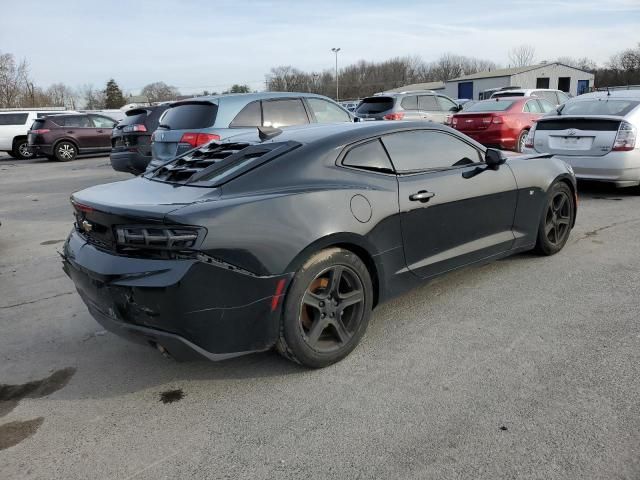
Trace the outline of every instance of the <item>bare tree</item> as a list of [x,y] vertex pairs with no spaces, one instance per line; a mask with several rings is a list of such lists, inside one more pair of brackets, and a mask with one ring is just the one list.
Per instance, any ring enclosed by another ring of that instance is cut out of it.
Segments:
[[75,109],[77,101],[76,103],[75,92],[71,88],[62,83],[54,83],[46,90],[46,94],[48,97],[50,102],[50,106],[57,106]]
[[96,110],[103,109],[105,104],[104,91],[102,90],[96,90],[92,84],[87,84],[80,88],[80,96],[84,101],[84,108],[91,110]]
[[534,63],[535,55],[535,47],[528,45],[524,44],[513,48],[509,51],[508,56],[510,63],[513,67],[522,67],[531,65]]
[[177,99],[176,98],[181,94],[176,87],[170,86],[165,83],[160,81],[151,83],[143,87],[141,94],[142,96],[146,97],[148,102],[157,102]]
[[567,56],[562,56],[564,57],[559,57],[556,61],[563,64],[576,68],[587,71],[594,71],[598,68],[595,62],[587,57],[575,58]]
[[17,63],[14,56],[10,53],[0,54],[0,107],[16,107],[20,105],[21,98],[25,91],[28,80],[28,65],[25,59]]

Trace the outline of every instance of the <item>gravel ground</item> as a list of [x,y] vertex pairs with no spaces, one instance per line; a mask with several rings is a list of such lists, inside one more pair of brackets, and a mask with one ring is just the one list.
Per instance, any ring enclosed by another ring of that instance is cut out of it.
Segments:
[[65,163],[0,159],[0,466],[2,479],[174,479],[178,478],[291,479],[399,478],[404,479],[640,479],[640,195],[601,187],[583,186],[577,224],[564,251],[547,259],[526,254],[450,274],[377,308],[363,343],[346,360],[324,370],[306,371],[269,352],[218,363],[176,363],[147,348],[129,343],[104,331],[90,316],[61,269],[58,251],[72,224],[69,193],[91,185],[128,178],[111,170],[106,156]]

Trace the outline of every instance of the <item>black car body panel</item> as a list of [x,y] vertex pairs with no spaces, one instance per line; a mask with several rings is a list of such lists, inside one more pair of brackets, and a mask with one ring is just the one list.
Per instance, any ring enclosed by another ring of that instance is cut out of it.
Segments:
[[110,157],[111,164],[114,170],[138,175],[145,171],[152,157],[152,135],[159,125],[159,118],[169,106],[168,104],[133,109],[126,112],[126,117],[112,130],[111,143],[112,147]]
[[[330,246],[340,246],[358,254],[372,274],[376,304],[401,293],[427,279],[464,266],[486,262],[534,247],[546,192],[555,181],[566,181],[575,194],[575,179],[567,164],[549,157],[514,157],[494,171],[480,162],[455,167],[402,174],[344,166],[344,156],[364,142],[405,131],[433,131],[452,136],[483,155],[485,148],[447,127],[430,124],[402,122],[373,122],[362,124],[328,125],[289,129],[264,144],[296,143],[297,147],[260,164],[260,156],[246,160],[238,153],[225,172],[244,164],[248,169],[236,177],[221,173],[203,177],[201,172],[225,163],[200,164],[210,147],[216,156],[219,144],[203,147],[199,158],[191,152],[172,163],[179,172],[180,182],[169,181],[164,167],[127,181],[89,188],[73,195],[77,222],[64,247],[64,266],[93,315],[106,328],[162,346],[174,356],[186,358],[192,355],[216,358],[270,348],[277,339],[281,305],[291,278],[311,254]],[[193,248],[162,255],[154,251],[119,250],[116,231],[119,225],[193,225],[205,230]],[[424,189],[435,194],[427,203],[408,201],[409,196]],[[257,134],[232,138],[233,142],[258,143]]]

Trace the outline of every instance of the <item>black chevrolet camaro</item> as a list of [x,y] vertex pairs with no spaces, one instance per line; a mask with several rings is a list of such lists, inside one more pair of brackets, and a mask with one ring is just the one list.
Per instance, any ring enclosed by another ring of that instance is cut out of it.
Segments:
[[570,166],[549,156],[504,158],[499,151],[488,150],[450,128],[433,124],[401,122],[367,122],[272,129],[266,129],[197,148],[142,176],[77,192],[71,198],[76,221],[63,249],[64,267],[91,313],[108,330],[154,347],[179,359],[198,358],[220,359],[275,348],[286,357],[309,367],[323,367],[343,358],[356,347],[366,330],[372,307],[422,282],[452,270],[533,249],[546,256],[563,248],[576,219],[576,182]]

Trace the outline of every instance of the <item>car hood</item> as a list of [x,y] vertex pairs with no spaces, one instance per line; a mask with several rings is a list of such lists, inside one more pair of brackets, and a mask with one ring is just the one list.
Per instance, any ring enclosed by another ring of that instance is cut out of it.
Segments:
[[94,186],[74,193],[71,198],[72,202],[83,205],[105,213],[127,216],[133,216],[159,220],[163,219],[166,214],[190,204],[213,201],[217,200],[221,196],[220,188],[207,188],[178,185],[150,180],[142,177],[136,178],[118,182]]

